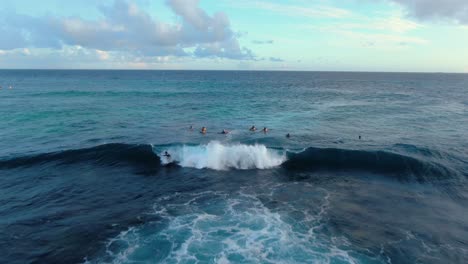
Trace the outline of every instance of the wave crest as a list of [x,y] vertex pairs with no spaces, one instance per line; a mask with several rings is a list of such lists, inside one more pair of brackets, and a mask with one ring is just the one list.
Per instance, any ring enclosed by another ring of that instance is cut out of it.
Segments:
[[162,164],[166,164],[174,162],[183,167],[188,167],[200,169],[207,168],[216,170],[239,169],[245,170],[250,169],[267,169],[276,167],[282,164],[286,159],[286,153],[281,154],[274,150],[270,149],[263,145],[246,145],[242,144],[228,145],[224,145],[216,141],[212,141],[205,145],[187,146],[186,145],[169,147],[167,151],[171,154],[171,158],[164,158],[163,151],[159,153]]
[[[415,176],[417,180],[423,181],[463,176],[467,173],[449,167],[441,161],[433,161],[427,158],[417,157],[379,150],[355,150],[328,148],[308,148],[301,152],[295,153],[283,149],[279,150],[268,148],[264,145],[232,144],[228,145],[213,141],[203,145],[142,145],[113,143],[101,145],[89,148],[61,151],[13,158],[4,160],[0,159],[0,169],[12,169],[21,167],[69,165],[80,163],[90,163],[95,165],[115,167],[122,166],[128,166],[134,169],[139,173],[150,174],[159,171],[162,165],[175,164],[182,167],[219,170],[238,169],[242,170],[279,168],[289,171],[311,172],[318,171],[359,171],[375,173],[396,175],[404,179]],[[171,155],[169,160],[162,154],[167,150]]]
[[440,164],[434,162],[424,161],[413,157],[395,153],[383,151],[357,150],[353,150],[329,148],[324,149],[311,147],[300,153],[295,154],[291,153],[288,158],[288,161],[283,164],[283,167],[291,170],[310,171],[320,170],[345,171],[365,171],[383,174],[408,174],[416,176],[418,180],[423,180],[428,177],[443,178],[448,175],[454,175],[455,172]]

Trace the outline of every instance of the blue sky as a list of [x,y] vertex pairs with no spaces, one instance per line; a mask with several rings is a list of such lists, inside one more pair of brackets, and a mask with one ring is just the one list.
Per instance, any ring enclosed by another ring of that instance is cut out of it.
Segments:
[[209,69],[276,70],[448,72],[468,72],[468,1],[464,0],[284,0],[269,1],[265,0],[216,0],[87,0],[73,1],[51,0],[2,0],[0,7],[0,68],[143,69]]

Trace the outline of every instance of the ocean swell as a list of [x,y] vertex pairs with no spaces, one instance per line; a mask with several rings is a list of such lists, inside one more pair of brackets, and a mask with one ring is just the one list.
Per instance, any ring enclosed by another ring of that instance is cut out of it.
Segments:
[[128,165],[150,168],[155,168],[160,166],[160,161],[158,156],[154,154],[150,145],[136,145],[128,144],[113,143],[109,144],[105,144],[93,147],[73,150],[68,150],[21,157],[5,160],[0,160],[0,169],[8,169],[20,167],[29,167],[43,164],[54,163],[59,165],[63,165],[84,162],[90,162],[99,165],[111,166]]
[[290,153],[287,160],[282,167],[292,170],[309,171],[320,170],[341,171],[363,171],[384,174],[410,174],[418,177],[419,181],[429,176],[437,178],[444,178],[455,172],[440,164],[434,162],[424,161],[413,157],[395,153],[383,151],[357,150],[352,150],[332,148],[313,148],[311,147],[300,153]]
[[[78,163],[89,163],[102,166],[129,166],[145,172],[157,171],[163,166],[174,165],[187,168],[221,170],[235,169],[239,170],[280,168],[292,171],[311,172],[316,171],[359,171],[383,174],[396,174],[408,179],[408,175],[416,176],[418,180],[438,179],[447,178],[459,175],[457,171],[432,160],[379,150],[354,150],[331,148],[315,148],[311,147],[299,153],[294,153],[279,149],[272,149],[260,144],[251,145],[241,144],[223,144],[213,140],[207,144],[195,145],[183,145],[179,144],[152,146],[153,145],[123,144],[115,143],[101,145],[89,148],[62,151],[14,158],[0,161],[0,169],[9,169],[21,167],[30,167],[48,164],[48,166],[67,165]],[[171,157],[165,156],[166,150]]]

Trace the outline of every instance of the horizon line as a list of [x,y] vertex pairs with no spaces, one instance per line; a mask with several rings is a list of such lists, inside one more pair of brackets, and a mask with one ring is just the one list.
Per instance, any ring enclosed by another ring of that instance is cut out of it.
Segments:
[[201,71],[235,72],[305,72],[328,73],[387,73],[410,74],[468,74],[468,72],[455,72],[433,71],[380,71],[340,70],[298,70],[276,69],[267,70],[255,69],[142,69],[120,68],[113,69],[105,68],[84,68],[80,69],[74,68],[0,68],[0,71],[10,71],[14,70],[21,71],[33,71],[31,70],[40,71],[103,71]]

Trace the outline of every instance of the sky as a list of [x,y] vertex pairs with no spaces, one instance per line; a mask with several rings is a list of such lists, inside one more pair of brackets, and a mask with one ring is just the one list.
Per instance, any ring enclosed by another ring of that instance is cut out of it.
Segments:
[[180,69],[203,70],[271,70],[325,71],[381,71],[404,72],[468,72],[468,0],[248,0],[75,0],[0,0],[0,69]]

